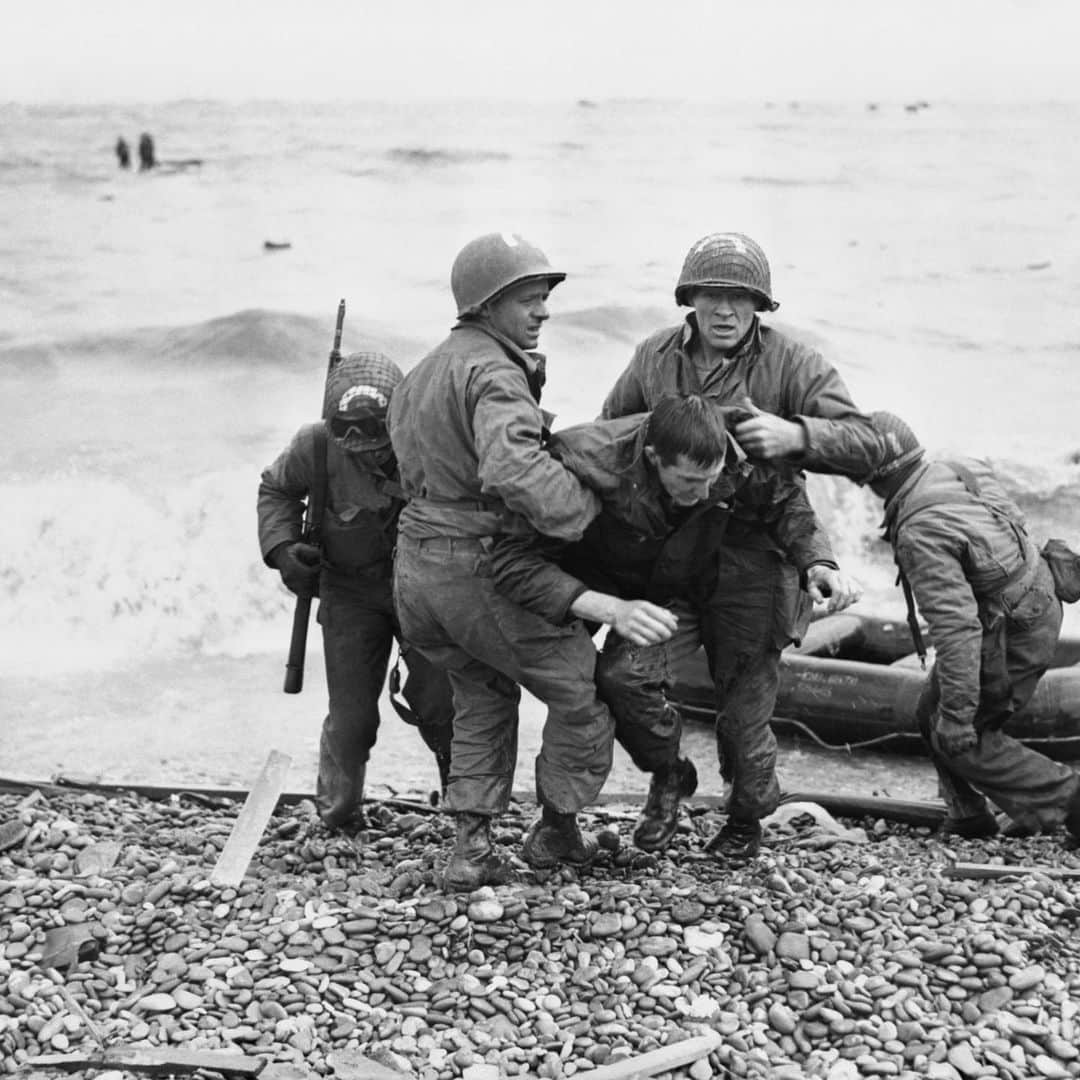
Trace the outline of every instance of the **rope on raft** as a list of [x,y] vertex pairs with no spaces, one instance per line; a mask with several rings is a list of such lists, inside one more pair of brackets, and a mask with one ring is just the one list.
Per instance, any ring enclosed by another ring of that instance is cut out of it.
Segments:
[[[784,717],[772,717],[773,725],[786,725],[796,730],[821,748],[829,751],[850,753],[856,750],[865,749],[898,740],[922,739],[916,731],[902,731],[890,732],[862,741],[834,744],[826,741],[802,721]],[[1076,749],[1080,757],[1080,735],[1042,736],[1022,736],[1013,734],[1014,738],[1033,748],[1050,747],[1057,748],[1072,747]],[[708,721],[713,718],[713,711],[680,703],[679,710],[688,715],[694,715],[699,719]]]

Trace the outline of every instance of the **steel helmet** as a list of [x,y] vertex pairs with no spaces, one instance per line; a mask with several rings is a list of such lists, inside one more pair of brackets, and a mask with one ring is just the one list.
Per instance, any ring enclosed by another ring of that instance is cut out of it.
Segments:
[[758,310],[775,311],[779,305],[771,296],[771,277],[769,263],[761,247],[752,238],[740,233],[718,233],[708,235],[695,243],[687,254],[675,290],[676,304],[690,306],[692,290],[702,287],[727,287],[743,289],[753,294],[758,302]]
[[553,286],[564,280],[567,275],[553,269],[543,251],[517,234],[507,233],[489,233],[470,241],[456,256],[451,271],[451,288],[458,310],[459,317],[476,312],[483,305],[510,287],[525,281],[540,279],[546,280]]
[[890,412],[877,411],[868,415],[879,443],[877,457],[872,470],[864,482],[871,483],[887,477],[922,457],[924,450],[915,434],[903,419]]
[[404,378],[400,368],[384,354],[377,352],[355,352],[341,359],[328,372],[325,390],[323,416],[330,433],[347,451],[373,451],[388,447],[390,440],[386,424],[386,417],[393,390]]

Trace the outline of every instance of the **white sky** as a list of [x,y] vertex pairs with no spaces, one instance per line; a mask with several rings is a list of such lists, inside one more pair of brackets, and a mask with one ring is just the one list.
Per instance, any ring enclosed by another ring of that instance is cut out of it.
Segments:
[[77,0],[0,0],[0,101],[123,102],[180,98],[391,99],[466,97],[555,99],[645,97],[757,100],[1071,100],[1080,97],[1076,44],[1080,15],[1078,0],[602,0]]

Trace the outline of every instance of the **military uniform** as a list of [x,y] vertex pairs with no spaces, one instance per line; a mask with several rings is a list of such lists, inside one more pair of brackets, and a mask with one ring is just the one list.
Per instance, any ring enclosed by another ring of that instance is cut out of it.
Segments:
[[[801,485],[786,468],[750,462],[730,436],[725,469],[703,502],[686,508],[673,505],[644,454],[647,416],[636,415],[569,428],[552,436],[549,451],[599,495],[603,509],[579,543],[557,547],[541,540],[510,537],[500,543],[495,560],[497,586],[515,601],[557,623],[567,619],[571,603],[586,588],[628,599],[641,599],[672,608],[680,620],[672,638],[658,645],[639,646],[609,631],[597,668],[597,682],[616,719],[616,737],[640,769],[652,773],[673,766],[678,758],[681,725],[678,712],[666,702],[674,666],[705,643],[711,667],[721,671],[725,659],[715,653],[717,637],[702,618],[702,597],[713,596],[725,529],[733,513],[751,513],[773,543],[790,557],[799,573],[818,563],[836,567],[828,538],[820,527]],[[776,742],[766,721],[766,730],[753,732],[752,738],[721,745],[733,778],[737,810],[752,815],[778,798],[775,765]]]
[[[347,823],[360,809],[366,767],[380,727],[379,698],[386,678],[391,650],[396,637],[409,672],[402,692],[424,742],[435,755],[443,783],[448,775],[453,712],[449,686],[444,674],[401,639],[391,594],[392,556],[398,519],[404,501],[393,458],[379,465],[373,455],[346,451],[335,439],[316,440],[318,424],[304,426],[277,459],[262,474],[258,497],[259,542],[264,561],[273,566],[273,552],[300,539],[305,502],[315,487],[319,468],[327,469],[327,502],[321,528],[323,554],[318,587],[318,620],[322,628],[329,702],[321,733],[316,798],[320,818],[330,827]],[[325,445],[325,465],[318,460],[319,447]]]
[[[812,606],[794,566],[753,503],[740,501],[734,506],[726,528],[714,586],[700,609],[701,635],[709,651],[710,670],[717,691],[718,741],[723,768],[737,776],[732,793],[731,814],[744,819],[758,819],[775,810],[780,794],[775,778],[775,741],[769,727],[779,685],[780,650],[800,639],[808,624]],[[869,433],[866,419],[857,409],[840,377],[820,354],[754,319],[753,328],[735,354],[706,371],[695,358],[698,329],[694,312],[681,325],[658,331],[641,343],[604,402],[602,416],[610,418],[650,409],[666,394],[701,394],[725,405],[752,406],[800,424],[806,433],[806,450],[792,465],[812,469],[824,462],[862,460]]]
[[521,349],[483,323],[465,320],[406,376],[392,400],[388,422],[409,503],[401,517],[395,569],[396,599],[403,632],[431,661],[448,671],[455,702],[453,760],[447,801],[454,812],[490,817],[508,808],[516,762],[520,683],[549,709],[535,772],[540,803],[562,813],[573,813],[594,802],[611,768],[613,725],[609,711],[597,696],[594,678],[596,651],[582,623],[556,626],[498,594],[492,581],[490,555],[498,535],[534,529],[569,541],[579,538],[598,509],[597,498],[543,449],[546,418],[537,405],[544,375],[544,357]]
[[[1063,823],[1076,797],[1080,780],[1072,769],[1024,745],[1002,731],[1006,722],[1028,702],[1052,660],[1062,622],[1062,610],[1048,566],[1028,537],[1020,510],[1007,496],[986,463],[965,458],[957,462],[924,461],[886,501],[886,535],[907,578],[935,648],[936,662],[918,707],[920,725],[931,746],[932,757],[952,821],[976,820],[987,814],[985,795],[1020,824],[1035,830],[1051,829]],[[973,725],[978,740],[973,748],[954,755],[944,753],[936,729],[942,721],[956,729]]]

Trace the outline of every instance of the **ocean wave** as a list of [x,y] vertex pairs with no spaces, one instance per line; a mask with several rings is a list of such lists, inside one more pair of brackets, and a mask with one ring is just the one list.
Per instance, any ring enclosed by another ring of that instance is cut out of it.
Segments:
[[153,497],[123,481],[85,476],[0,485],[0,499],[15,510],[0,542],[0,641],[6,660],[21,667],[45,662],[58,669],[115,659],[193,651],[209,655],[242,652],[245,642],[265,639],[268,628],[287,634],[292,599],[259,557],[252,506],[257,478],[244,468],[211,473]]
[[[59,669],[131,659],[132,655],[244,655],[287,643],[293,599],[259,557],[253,506],[258,470],[247,466],[216,469],[187,480],[147,485],[128,479],[86,473],[0,483],[0,499],[8,510],[8,524],[0,538],[0,644],[7,661],[22,666],[46,663]],[[859,580],[871,605],[900,605],[891,551],[880,536],[881,503],[868,489],[835,477],[809,475],[810,499],[832,541],[840,566]],[[1036,540],[1056,534],[1080,546],[1080,466],[1055,473],[1016,463],[995,462],[1000,477],[1027,514]]]
[[740,183],[752,186],[785,187],[799,188],[808,187],[826,187],[847,188],[853,185],[847,177],[841,176],[804,176],[790,177],[771,175],[745,175],[739,178]]
[[581,331],[623,344],[640,341],[659,328],[677,321],[670,309],[613,305],[598,305],[560,313],[551,320],[551,328],[562,332]]
[[508,152],[471,149],[452,149],[417,147],[394,147],[386,153],[390,159],[397,162],[418,167],[443,167],[452,165],[511,160],[511,156]]
[[[175,327],[134,328],[118,332],[92,334],[52,341],[0,345],[0,370],[54,372],[68,365],[88,366],[98,360],[138,362],[141,367],[210,368],[258,366],[302,370],[310,368],[312,355],[328,354],[333,328],[325,319],[277,311],[251,309],[197,323]],[[416,342],[374,323],[350,320],[342,351],[377,348],[395,358],[416,354]]]

